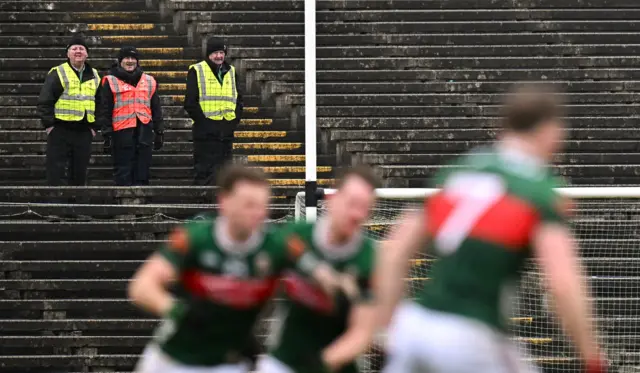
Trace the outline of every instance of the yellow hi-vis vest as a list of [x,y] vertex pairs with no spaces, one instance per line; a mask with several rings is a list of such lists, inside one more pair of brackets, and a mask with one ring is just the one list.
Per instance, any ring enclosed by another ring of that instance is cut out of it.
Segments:
[[85,82],[81,82],[72,67],[68,63],[64,63],[51,69],[50,72],[56,70],[64,90],[63,94],[59,98],[54,107],[55,114],[55,118],[65,121],[79,121],[83,119],[86,112],[87,120],[90,123],[95,122],[95,97],[100,81],[99,75],[97,70],[93,69],[94,78]]
[[230,70],[226,73],[221,85],[206,61],[201,62],[190,66],[189,69],[194,68],[197,74],[197,78],[199,91],[199,101],[201,109],[206,117],[213,120],[220,120],[224,119],[230,121],[236,118],[235,110],[237,101],[237,92],[235,74],[235,68],[232,66]]

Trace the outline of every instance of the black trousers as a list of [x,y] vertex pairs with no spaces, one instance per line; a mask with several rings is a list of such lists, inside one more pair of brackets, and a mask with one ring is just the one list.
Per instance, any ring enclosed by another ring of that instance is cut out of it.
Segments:
[[54,127],[47,137],[46,166],[47,181],[49,185],[54,186],[68,185],[73,186],[84,186],[87,182],[87,171],[91,155],[91,145],[93,136],[89,128],[77,131],[68,129],[63,127]]
[[194,123],[192,130],[193,135],[194,165],[195,176],[194,185],[214,185],[217,180],[218,173],[221,167],[232,159],[233,140],[234,140],[233,134],[237,123],[224,120],[218,121],[207,120],[206,122],[200,123]]
[[121,186],[148,185],[150,170],[152,159],[152,149],[153,133],[150,126],[139,123],[136,128],[129,128],[112,133],[112,154],[114,165],[114,177],[116,185]]

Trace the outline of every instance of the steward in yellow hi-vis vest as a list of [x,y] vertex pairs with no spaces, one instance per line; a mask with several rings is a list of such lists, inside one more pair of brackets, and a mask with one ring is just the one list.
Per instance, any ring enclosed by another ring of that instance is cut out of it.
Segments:
[[100,83],[100,77],[97,70],[91,67],[86,61],[88,54],[88,49],[85,41],[81,36],[77,35],[72,38],[67,46],[67,61],[51,69],[48,74],[39,96],[37,107],[38,113],[47,135],[47,148],[46,157],[47,179],[49,185],[85,185],[87,172],[91,154],[91,144],[96,130],[95,109],[99,101],[98,87]]
[[222,39],[216,38],[208,39],[205,59],[201,62],[190,66],[188,71],[184,107],[193,122],[192,133],[193,137],[195,185],[214,185],[217,172],[223,164],[231,160],[234,136],[234,132],[241,118],[243,106],[239,80],[236,69],[224,60],[227,55],[227,47]]

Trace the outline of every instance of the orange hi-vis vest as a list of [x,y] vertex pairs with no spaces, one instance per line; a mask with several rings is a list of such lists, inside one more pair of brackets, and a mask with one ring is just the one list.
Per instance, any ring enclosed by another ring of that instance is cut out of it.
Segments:
[[111,75],[105,76],[102,81],[107,80],[113,93],[114,99],[114,105],[112,121],[113,129],[115,131],[136,127],[138,118],[143,124],[147,124],[152,120],[151,103],[151,98],[155,92],[157,87],[157,83],[153,77],[147,74],[143,73],[136,87],[135,87]]

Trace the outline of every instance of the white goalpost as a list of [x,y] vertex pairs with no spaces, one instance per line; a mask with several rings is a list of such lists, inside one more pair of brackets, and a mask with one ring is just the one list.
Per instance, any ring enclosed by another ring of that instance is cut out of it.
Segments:
[[[640,365],[640,353],[634,350],[640,331],[640,240],[640,187],[577,187],[558,189],[559,193],[571,197],[576,202],[572,212],[571,224],[580,250],[581,261],[591,289],[597,313],[596,324],[599,328],[602,343],[612,364]],[[544,367],[545,371],[578,372],[580,361],[552,315],[548,298],[541,286],[541,276],[534,263],[530,263],[524,274],[519,291],[513,302],[512,322],[514,339],[528,355],[530,360]],[[403,212],[412,209],[420,209],[424,200],[435,193],[437,189],[390,189],[377,189],[377,201],[366,227],[369,234],[377,240],[384,240],[387,233]],[[435,258],[424,254],[412,260],[410,275],[407,279],[410,297],[429,279],[429,269]],[[296,220],[306,219],[304,191],[296,196],[295,211]],[[379,354],[369,354],[363,359],[365,371],[375,372],[379,359]],[[320,199],[316,216],[320,218],[327,212],[324,203]],[[324,189],[324,196],[335,193],[334,189]]]
[[317,204],[315,197],[317,185],[317,145],[316,100],[316,0],[305,0],[304,5],[304,11],[305,23],[304,30],[305,34],[304,38],[305,42],[305,150],[305,191],[307,197],[305,203],[305,212],[307,219],[311,220],[315,219]]

